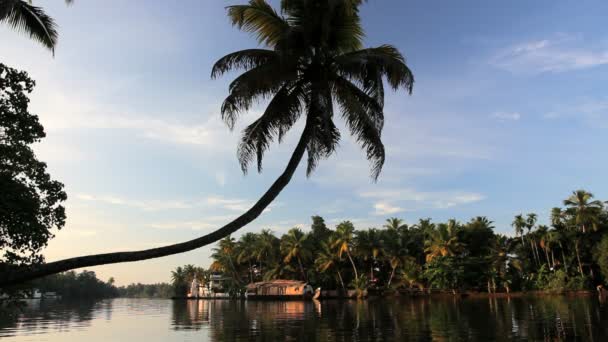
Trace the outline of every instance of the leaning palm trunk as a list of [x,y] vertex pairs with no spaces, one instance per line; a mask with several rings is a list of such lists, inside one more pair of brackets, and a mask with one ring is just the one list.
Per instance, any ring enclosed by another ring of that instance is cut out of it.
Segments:
[[564,265],[564,269],[567,274],[568,271],[568,267],[565,255],[563,246],[561,242],[562,241],[559,241],[559,245],[561,250],[562,257]]
[[552,266],[549,255],[547,248],[543,248],[547,263],[548,266],[551,267],[552,267]]
[[575,249],[578,265],[579,271],[581,275],[584,275],[582,264],[580,256],[579,247],[579,241],[578,238],[575,242]]
[[390,288],[391,283],[395,273],[396,269],[396,267],[392,267],[391,273],[389,279],[387,283],[387,288]]
[[343,280],[340,270],[338,268],[337,273],[340,283],[341,286],[344,294],[346,294],[346,288],[344,283]]
[[256,219],[264,210],[279,194],[290,181],[304,154],[309,137],[310,124],[308,121],[294,151],[284,171],[258,201],[246,212],[231,222],[219,229],[211,233],[195,239],[181,243],[155,248],[137,251],[108,253],[91,255],[66,259],[34,266],[26,269],[16,269],[12,272],[10,271],[0,279],[0,287],[13,285],[41,277],[74,269],[86,267],[151,259],[190,251],[215,242],[231,234]]
[[358,280],[358,274],[356,266],[349,252],[347,251],[346,253],[349,260],[353,268],[354,273],[355,277],[355,280]]
[[301,261],[301,259],[298,255],[297,259],[300,270],[301,273],[304,281],[308,282],[307,276],[305,271],[304,270],[303,265]]

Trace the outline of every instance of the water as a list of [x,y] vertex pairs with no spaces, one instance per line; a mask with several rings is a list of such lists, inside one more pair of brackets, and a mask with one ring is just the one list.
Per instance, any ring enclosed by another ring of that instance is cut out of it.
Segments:
[[299,340],[314,341],[469,341],[552,340],[608,341],[608,305],[600,303],[596,297],[582,298],[548,297],[544,298],[484,299],[372,299],[365,301],[280,302],[260,301],[182,301],[135,299],[117,299],[94,302],[65,303],[61,302],[33,303],[17,319],[0,321],[0,340],[5,341],[146,341],[295,341]]

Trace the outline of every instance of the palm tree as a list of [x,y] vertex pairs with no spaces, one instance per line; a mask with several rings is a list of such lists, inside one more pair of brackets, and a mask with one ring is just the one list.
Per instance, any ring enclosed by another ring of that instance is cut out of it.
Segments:
[[177,267],[176,270],[175,270],[171,272],[172,285],[176,296],[182,296],[186,294],[187,288],[187,275],[182,267]]
[[359,12],[360,0],[320,0],[316,1],[286,0],[281,1],[282,14],[277,13],[265,0],[250,0],[247,5],[228,6],[228,15],[233,24],[243,30],[253,33],[266,49],[246,49],[229,54],[219,59],[212,69],[212,79],[232,70],[241,69],[247,70],[230,84],[229,93],[221,108],[222,117],[231,129],[241,113],[246,112],[257,99],[270,98],[268,105],[261,116],[245,129],[238,150],[238,157],[244,172],[255,158],[261,172],[263,155],[274,138],[280,141],[301,116],[305,117],[304,128],[285,170],[257,202],[246,212],[223,227],[207,235],[185,242],[146,250],[92,255],[62,260],[38,266],[29,271],[14,272],[0,281],[0,287],[71,269],[106,264],[150,259],[189,251],[217,241],[255,220],[289,183],[303,156],[307,152],[307,172],[309,176],[320,160],[329,157],[337,148],[340,134],[334,122],[334,114],[340,113],[350,131],[365,151],[371,163],[371,175],[374,180],[378,178],[385,160],[385,153],[381,135],[384,124],[384,79],[393,90],[403,88],[410,94],[415,80],[398,48],[388,45],[362,49],[364,32],[361,26]]
[[177,267],[176,269],[177,270],[171,271],[171,278],[174,285],[183,283],[186,279],[186,275],[182,267]]
[[[0,2],[0,23],[5,23],[15,30],[29,35],[31,39],[35,40],[39,42],[54,53],[58,37],[57,26],[54,20],[44,12],[43,8],[32,5],[31,1],[17,0],[4,0]],[[71,4],[74,0],[65,0],[66,4]]]
[[303,233],[299,228],[291,228],[281,239],[280,249],[284,256],[283,263],[289,264],[293,258],[297,261],[303,280],[308,281],[308,278],[302,263],[303,259],[308,259],[311,255],[307,245],[307,239],[308,235]]
[[522,245],[524,245],[524,229],[526,226],[526,220],[524,219],[522,214],[520,214],[515,216],[514,220],[512,223],[513,228],[514,226],[516,236],[520,236],[521,237]]
[[236,259],[239,264],[247,263],[249,277],[249,281],[252,283],[254,281],[253,270],[253,262],[255,259],[256,245],[258,241],[258,236],[254,233],[250,232],[241,236],[238,243],[238,250]]
[[491,288],[496,289],[496,283],[495,278],[498,277],[502,282],[503,286],[508,294],[510,291],[510,280],[508,277],[508,269],[512,267],[520,271],[522,270],[522,264],[520,260],[511,255],[512,245],[513,240],[506,238],[508,237],[497,235],[494,240],[493,244],[490,248],[490,253],[491,277],[490,279],[492,284],[488,283],[488,291],[492,293]]
[[185,275],[185,279],[187,283],[191,283],[195,278],[196,267],[195,266],[191,264],[188,264],[183,267],[183,271]]
[[374,271],[375,263],[378,257],[383,251],[383,246],[381,237],[377,229],[373,228],[368,230],[356,231],[354,241],[355,247],[355,251],[364,261],[368,261],[370,265],[370,281],[373,282],[374,280]]
[[404,220],[395,217],[391,217],[393,218],[386,219],[386,222],[383,227],[387,229],[392,229],[397,230],[406,229],[408,228],[407,224],[404,223]]
[[532,229],[536,226],[537,219],[537,215],[534,213],[528,213],[525,222],[525,227],[528,231],[527,235],[528,235],[530,239],[529,239],[534,257],[538,265],[540,265],[541,264],[539,252],[538,251],[536,239],[535,239],[533,234],[531,234]]
[[391,268],[391,272],[389,278],[387,282],[387,288],[389,288],[395,275],[398,268],[404,264],[407,258],[411,258],[408,253],[407,242],[408,242],[402,234],[395,230],[389,230],[385,232],[384,243],[384,249],[383,251],[386,259]]
[[566,210],[574,216],[575,222],[581,229],[582,233],[586,233],[587,228],[591,227],[593,230],[597,230],[599,219],[603,206],[602,202],[597,200],[592,200],[594,195],[584,190],[578,190],[573,192],[573,193],[568,199],[564,200],[564,204],[567,208]]
[[351,253],[353,241],[354,225],[349,221],[345,221],[337,225],[335,233],[335,238],[331,246],[331,247],[336,249],[339,257],[342,257],[345,253],[352,266],[356,281],[359,277],[356,266],[352,257]]
[[227,236],[218,243],[218,247],[214,248],[211,256],[214,261],[210,266],[210,269],[215,272],[221,272],[229,274],[233,280],[237,283],[241,283],[241,278],[238,270],[235,263],[236,255],[235,255],[237,245],[235,241],[231,236]]
[[454,256],[460,253],[464,249],[464,244],[458,241],[458,224],[454,219],[450,219],[447,224],[441,224],[435,229],[430,232],[429,238],[425,242],[426,261],[429,262],[436,257],[443,256]]
[[264,274],[263,271],[263,264],[269,265],[277,261],[276,260],[275,251],[278,250],[279,240],[273,235],[271,231],[267,229],[263,229],[260,234],[257,235],[257,239],[254,245],[254,255],[259,264],[259,268],[260,274]]
[[537,231],[537,233],[539,237],[539,244],[545,255],[547,264],[549,267],[554,268],[554,265],[551,264],[551,260],[549,256],[549,252],[551,249],[551,244],[549,241],[550,237],[550,233],[548,227],[544,225],[539,225]]
[[341,286],[344,293],[346,293],[346,289],[342,275],[340,269],[341,258],[334,250],[331,246],[333,242],[331,238],[328,242],[322,242],[320,251],[315,260],[315,264],[317,271],[322,272],[326,272],[329,270],[335,270],[337,276]]
[[565,250],[563,246],[562,241],[566,240],[567,228],[565,221],[565,212],[563,212],[561,208],[557,207],[552,208],[550,217],[551,223],[554,229],[551,233],[551,240],[559,245],[561,252],[565,271],[568,272],[568,267],[567,260],[565,256]]

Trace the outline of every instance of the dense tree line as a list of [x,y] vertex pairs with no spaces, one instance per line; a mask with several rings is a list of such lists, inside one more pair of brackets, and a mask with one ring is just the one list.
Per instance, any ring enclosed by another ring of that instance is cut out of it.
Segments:
[[536,214],[518,215],[513,219],[514,237],[495,233],[493,222],[484,217],[476,217],[465,223],[452,220],[440,224],[424,218],[410,226],[399,218],[389,218],[383,227],[357,230],[352,222],[346,220],[330,230],[320,216],[314,216],[310,231],[306,232],[299,228],[293,228],[281,236],[275,236],[269,229],[258,233],[246,233],[237,240],[231,237],[223,238],[213,250],[213,261],[208,271],[223,273],[237,285],[243,286],[249,282],[284,278],[304,280],[327,289],[370,289],[429,288],[453,291],[473,290],[495,292],[508,292],[514,290],[548,290],[555,291],[588,289],[608,279],[608,214],[602,202],[594,200],[592,194],[579,189],[563,202],[565,208],[555,208],[551,210],[550,225],[540,225]]
[[105,282],[97,278],[96,273],[92,271],[85,270],[79,273],[72,271],[53,275],[38,279],[31,283],[31,289],[38,289],[41,293],[50,292],[54,292],[63,298],[68,299],[96,299],[117,297],[120,293],[114,283],[114,277]]
[[118,287],[118,293],[119,297],[132,298],[171,298],[175,293],[173,285],[166,283],[145,284],[137,283],[133,283],[126,286]]

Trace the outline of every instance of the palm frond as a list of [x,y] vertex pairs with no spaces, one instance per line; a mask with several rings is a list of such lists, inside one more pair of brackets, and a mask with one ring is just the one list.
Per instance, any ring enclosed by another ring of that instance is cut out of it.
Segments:
[[370,97],[346,79],[342,77],[337,77],[334,83],[334,91],[336,99],[341,108],[343,116],[352,134],[366,151],[367,158],[371,163],[371,171],[373,180],[377,180],[383,166],[385,159],[385,153],[384,146],[381,140],[381,132],[383,124],[383,116],[382,111],[378,104]]
[[255,156],[257,159],[258,172],[261,172],[262,166],[263,155],[276,136],[280,143],[284,135],[293,125],[297,120],[301,114],[302,90],[297,84],[293,86],[289,84],[283,86],[276,94],[269,103],[263,115],[245,129],[237,153],[242,171],[246,173],[249,165]]
[[286,70],[279,65],[273,64],[266,64],[247,71],[238,77],[230,84],[229,89],[230,93],[223,102],[221,110],[222,118],[226,123],[230,129],[232,129],[240,113],[248,110],[255,100],[269,96],[277,92],[285,83],[295,78],[296,74],[292,71]]
[[19,0],[7,0],[7,4],[0,5],[0,22],[5,22],[14,29],[29,35],[33,39],[39,42],[49,49],[54,53],[54,49],[56,45],[58,36],[57,27],[53,19],[45,13],[42,8],[32,5],[25,1]]
[[307,146],[307,151],[308,155],[307,162],[307,176],[311,175],[321,159],[328,158],[337,148],[340,137],[340,133],[333,120],[333,116],[334,112],[331,91],[327,85],[310,93],[308,99],[308,119],[311,123],[309,142]]
[[386,78],[391,87],[396,90],[401,87],[405,88],[410,94],[413,89],[414,79],[413,74],[406,64],[405,58],[402,55],[396,48],[390,45],[383,45],[379,47],[364,49],[349,53],[336,57],[335,61],[338,71],[341,76],[364,83],[373,72],[370,68],[375,68],[375,72],[379,72],[382,76]]
[[236,69],[241,69],[248,70],[271,63],[278,63],[279,55],[275,51],[263,49],[247,49],[231,53],[219,59],[213,66],[211,74],[211,78],[214,79],[229,71]]
[[265,0],[250,0],[248,5],[243,5],[227,6],[228,13],[233,25],[247,32],[254,33],[259,42],[269,46],[274,47],[284,34],[289,30],[289,26],[286,20],[281,17]]

